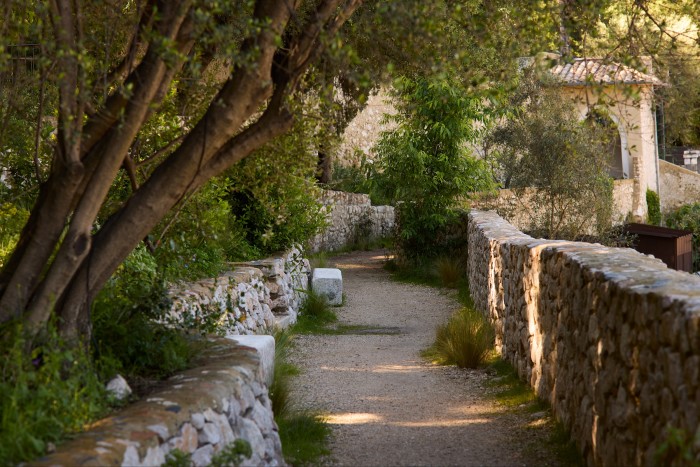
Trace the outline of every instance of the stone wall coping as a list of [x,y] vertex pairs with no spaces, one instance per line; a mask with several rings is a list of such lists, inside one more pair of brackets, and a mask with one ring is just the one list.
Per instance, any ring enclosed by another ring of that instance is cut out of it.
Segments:
[[583,266],[593,274],[598,274],[618,286],[627,288],[636,294],[650,294],[665,295],[669,300],[682,304],[685,312],[700,313],[700,277],[668,268],[661,260],[638,252],[630,248],[618,248],[583,242],[537,239],[523,233],[493,212],[473,210],[469,215],[474,224],[478,226],[491,241],[507,244],[528,246],[534,255],[541,250],[550,254],[561,254]]

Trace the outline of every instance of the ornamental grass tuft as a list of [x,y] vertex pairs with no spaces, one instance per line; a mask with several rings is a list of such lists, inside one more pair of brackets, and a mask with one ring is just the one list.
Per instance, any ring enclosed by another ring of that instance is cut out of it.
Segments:
[[427,356],[442,364],[454,364],[462,368],[476,368],[483,364],[489,352],[493,348],[494,338],[494,331],[490,324],[482,314],[470,307],[464,307],[452,315],[446,324],[438,326],[436,332],[436,340],[432,348],[426,352]]

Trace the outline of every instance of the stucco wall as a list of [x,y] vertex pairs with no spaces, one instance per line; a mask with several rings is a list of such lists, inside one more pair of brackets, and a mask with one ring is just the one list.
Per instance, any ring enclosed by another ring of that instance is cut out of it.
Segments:
[[661,208],[663,212],[671,211],[685,204],[700,202],[700,174],[668,162],[661,160],[659,161],[660,177],[660,198]]
[[[556,417],[569,429],[591,465],[654,465],[654,454],[667,437],[667,427],[682,429],[692,437],[698,428],[700,395],[700,278],[666,268],[661,261],[629,249],[608,248],[595,244],[534,239],[522,233],[492,212],[472,211],[469,216],[468,269],[470,291],[477,307],[488,314],[496,329],[498,348],[505,359],[511,362],[542,399],[550,402]],[[690,446],[696,461],[700,461],[700,445]]]

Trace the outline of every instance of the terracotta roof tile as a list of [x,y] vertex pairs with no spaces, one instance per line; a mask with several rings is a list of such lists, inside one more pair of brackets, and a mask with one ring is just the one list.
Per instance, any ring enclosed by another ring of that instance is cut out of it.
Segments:
[[590,58],[577,58],[571,63],[561,64],[557,64],[549,70],[554,77],[562,81],[564,85],[575,86],[598,84],[649,84],[661,86],[665,84],[653,75],[644,73],[627,66],[615,63],[606,63],[602,59]]

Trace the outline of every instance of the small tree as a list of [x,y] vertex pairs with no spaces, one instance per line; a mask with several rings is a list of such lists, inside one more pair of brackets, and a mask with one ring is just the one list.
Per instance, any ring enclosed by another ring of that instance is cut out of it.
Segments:
[[396,123],[396,128],[383,134],[375,149],[378,161],[377,185],[396,204],[400,222],[396,245],[407,261],[417,263],[438,253],[440,230],[455,218],[459,197],[490,186],[492,178],[484,163],[469,156],[466,145],[474,136],[472,122],[482,114],[479,101],[444,79],[402,78],[395,83],[394,102],[398,112],[388,118]]
[[535,77],[534,73],[524,76],[521,85],[509,101],[513,111],[489,136],[494,150],[489,156],[496,161],[503,185],[514,189],[517,198],[524,203],[533,233],[549,238],[574,239],[589,233],[600,234],[609,228],[611,221],[612,197],[612,182],[609,174],[609,146],[610,132],[596,124],[595,119],[579,120],[571,102],[566,100],[551,86]]

